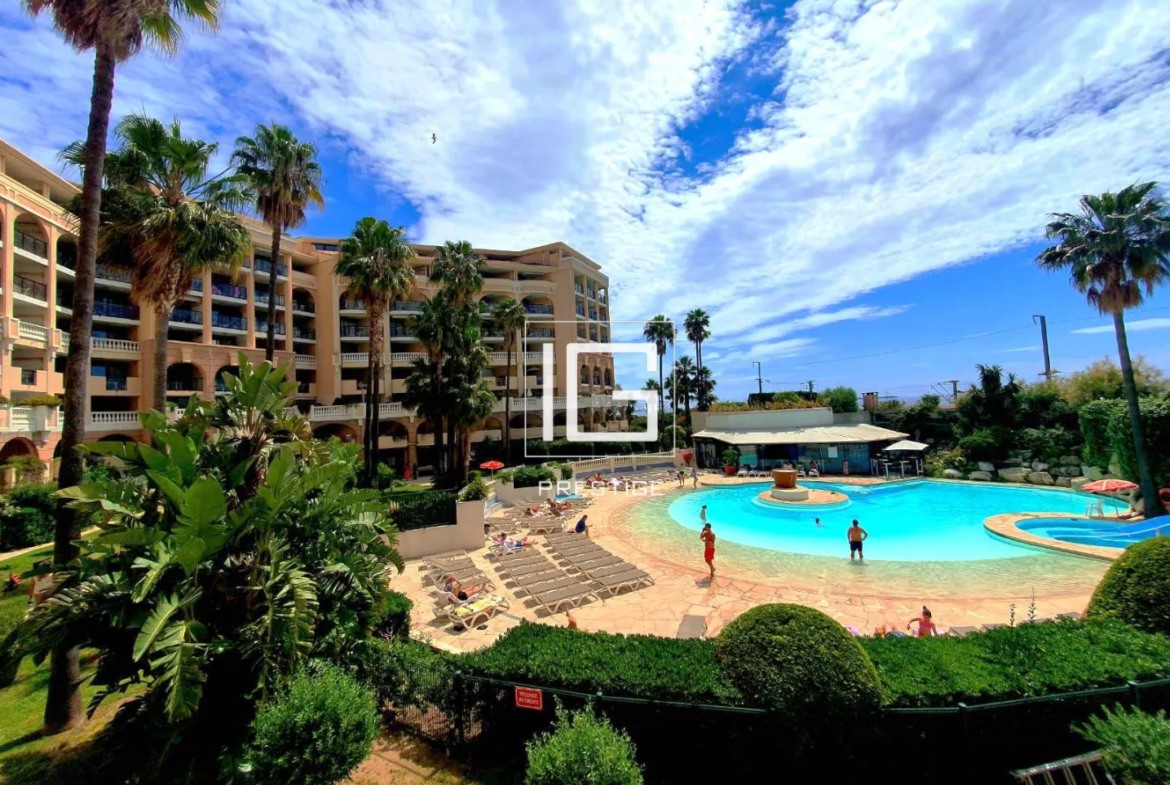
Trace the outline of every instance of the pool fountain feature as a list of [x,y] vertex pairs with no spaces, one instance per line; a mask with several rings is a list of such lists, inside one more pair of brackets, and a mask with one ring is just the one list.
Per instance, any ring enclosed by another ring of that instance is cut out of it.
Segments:
[[772,469],[772,475],[774,483],[772,488],[757,495],[758,506],[784,508],[793,507],[827,509],[838,506],[848,506],[849,498],[846,494],[826,488],[811,489],[797,484],[797,472],[793,469]]

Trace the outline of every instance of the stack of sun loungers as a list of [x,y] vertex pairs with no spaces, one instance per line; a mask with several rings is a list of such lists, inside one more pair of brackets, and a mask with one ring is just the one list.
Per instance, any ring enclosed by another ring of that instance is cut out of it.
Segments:
[[568,564],[568,569],[575,570],[585,577],[601,592],[613,595],[625,589],[634,589],[654,584],[649,574],[613,554],[590,539],[573,533],[547,535],[548,544],[555,557]]
[[515,584],[517,592],[523,592],[540,607],[552,615],[567,607],[575,607],[590,597],[597,598],[596,590],[579,576],[571,576],[558,567],[534,546],[529,545],[513,552],[496,555],[497,568],[503,580]]
[[510,608],[507,598],[495,592],[495,586],[491,579],[474,563],[464,550],[423,558],[425,578],[437,587],[450,575],[464,585],[478,587],[482,590],[462,603],[454,604],[442,591],[436,590],[436,602],[433,609],[436,619],[447,624],[469,628],[485,622],[497,613]]

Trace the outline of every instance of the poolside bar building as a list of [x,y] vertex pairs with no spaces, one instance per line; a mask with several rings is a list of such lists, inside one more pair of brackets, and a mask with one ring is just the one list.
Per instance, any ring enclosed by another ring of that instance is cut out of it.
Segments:
[[721,412],[692,412],[696,458],[700,468],[719,469],[722,465],[722,453],[730,446],[740,451],[740,466],[767,470],[789,462],[806,466],[815,460],[823,472],[838,474],[869,474],[871,469],[871,457],[876,457],[885,446],[907,436],[903,433],[873,425],[869,411],[835,414],[829,407],[820,408]]

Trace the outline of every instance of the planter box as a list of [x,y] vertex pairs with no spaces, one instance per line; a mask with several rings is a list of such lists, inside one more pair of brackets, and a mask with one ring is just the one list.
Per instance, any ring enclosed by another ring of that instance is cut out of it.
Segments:
[[456,503],[456,524],[438,525],[399,533],[397,550],[404,559],[412,559],[435,554],[461,550],[476,550],[485,546],[484,531],[485,502],[481,500]]

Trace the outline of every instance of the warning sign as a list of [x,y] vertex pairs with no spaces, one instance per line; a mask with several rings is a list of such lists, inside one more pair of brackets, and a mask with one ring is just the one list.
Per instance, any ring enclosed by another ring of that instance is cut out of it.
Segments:
[[515,703],[517,707],[536,710],[543,710],[543,695],[542,690],[522,687],[515,687]]

